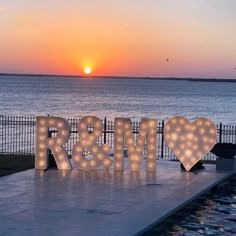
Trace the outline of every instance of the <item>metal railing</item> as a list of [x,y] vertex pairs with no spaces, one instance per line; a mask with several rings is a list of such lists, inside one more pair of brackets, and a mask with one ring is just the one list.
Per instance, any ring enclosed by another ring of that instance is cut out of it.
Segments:
[[[32,116],[0,116],[0,153],[5,155],[9,154],[14,155],[30,155],[34,154],[35,138],[36,117]],[[175,155],[173,154],[164,141],[163,131],[164,127],[164,121],[159,121],[157,128],[157,158],[170,159],[176,159]],[[218,132],[217,143],[236,143],[236,126],[228,125],[224,125],[223,126],[221,122],[217,127]],[[105,118],[101,120],[103,120],[103,132],[101,137],[97,141],[98,145],[105,144],[111,146],[112,151],[114,147],[114,121],[108,120]],[[79,141],[79,136],[77,130],[77,125],[79,121],[79,118],[67,118],[68,121],[71,127],[71,134],[68,142],[65,146],[65,149],[70,156],[75,143]],[[136,142],[138,134],[140,122],[134,121],[132,124],[132,130],[134,135],[134,139]],[[215,160],[216,156],[212,153],[208,153],[204,158],[206,160]],[[56,129],[49,129],[52,136],[56,135]]]

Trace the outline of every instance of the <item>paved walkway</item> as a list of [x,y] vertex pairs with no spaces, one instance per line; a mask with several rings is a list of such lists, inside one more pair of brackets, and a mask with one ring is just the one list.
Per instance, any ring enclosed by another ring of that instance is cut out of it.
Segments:
[[151,227],[155,223],[159,222],[172,213],[205,191],[229,176],[231,173],[221,173],[215,171],[215,165],[206,165],[205,169],[197,173],[187,172],[180,171],[179,163],[167,161],[158,161],[157,173],[147,173],[144,171],[133,173],[128,171],[115,173],[111,171],[77,171],[75,170],[66,172],[54,170],[49,170],[45,172],[30,170],[0,178],[0,235],[53,235],[110,236],[114,235],[119,236],[131,236],[143,232]]

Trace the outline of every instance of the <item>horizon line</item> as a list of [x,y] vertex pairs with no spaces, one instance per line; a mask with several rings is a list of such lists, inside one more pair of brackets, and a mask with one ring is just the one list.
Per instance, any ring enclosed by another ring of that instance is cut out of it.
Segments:
[[167,77],[145,76],[130,76],[122,75],[118,76],[114,75],[83,75],[77,74],[79,75],[71,74],[57,74],[37,73],[14,73],[4,72],[0,72],[0,76],[23,76],[42,77],[63,77],[82,78],[115,78],[126,79],[124,78],[133,79],[150,79],[169,80],[178,80],[197,81],[217,81],[228,82],[226,81],[232,82],[236,82],[236,78],[228,79],[223,78],[217,79],[218,78],[200,77]]

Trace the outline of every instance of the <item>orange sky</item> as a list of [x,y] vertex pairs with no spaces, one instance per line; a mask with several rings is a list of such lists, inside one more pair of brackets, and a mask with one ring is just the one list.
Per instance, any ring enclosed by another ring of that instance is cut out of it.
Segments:
[[82,74],[85,66],[92,67],[94,75],[162,76],[187,77],[236,78],[236,70],[232,69],[236,66],[236,29],[235,25],[236,15],[233,10],[236,6],[236,0],[214,0],[214,4],[209,0],[181,0],[177,1],[165,0],[151,0],[147,1],[135,0],[126,1],[90,0],[85,1],[41,0],[32,1],[28,0],[19,1],[15,0],[11,1],[1,0],[0,5],[0,72],[33,73],[76,74]]

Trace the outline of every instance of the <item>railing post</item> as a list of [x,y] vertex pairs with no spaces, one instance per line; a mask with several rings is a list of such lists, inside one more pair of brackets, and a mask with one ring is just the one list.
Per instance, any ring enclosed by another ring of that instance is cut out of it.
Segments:
[[106,139],[107,125],[107,119],[105,116],[104,121],[104,131],[103,129],[104,137],[104,144],[106,144]]
[[222,143],[222,123],[220,121],[219,130],[219,143]]
[[164,120],[162,120],[161,133],[161,157],[163,160],[164,154]]

